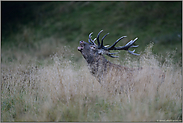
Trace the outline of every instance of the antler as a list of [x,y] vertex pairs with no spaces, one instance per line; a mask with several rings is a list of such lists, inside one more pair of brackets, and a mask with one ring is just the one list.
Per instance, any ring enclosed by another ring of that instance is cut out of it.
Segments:
[[90,36],[94,33],[92,31],[89,35],[89,39],[88,40],[90,44],[95,45],[97,44],[94,43],[95,39],[93,40],[90,38],[93,36]]
[[114,44],[109,47],[105,47],[103,46],[103,42],[104,38],[110,33],[108,33],[102,38],[101,43],[100,45],[99,38],[100,33],[104,30],[101,30],[98,34],[97,38],[98,44],[98,49],[103,49],[103,51],[104,49],[103,54],[105,54],[113,58],[119,57],[117,56],[113,56],[113,55],[118,53],[119,52],[114,53],[110,53],[110,50],[127,50],[130,54],[137,55],[141,55],[133,52],[135,52],[135,50],[131,51],[128,49],[132,47],[136,47],[140,46],[138,45],[135,46],[134,44],[137,40],[139,38],[134,38],[136,39],[132,40],[129,42],[124,46],[119,47],[115,47],[116,44],[122,39],[128,36],[123,36],[118,39]]
[[106,49],[109,51],[110,50],[127,50],[130,54],[137,55],[141,55],[133,52],[135,52],[135,50],[131,51],[128,49],[134,47],[138,47],[140,45],[136,45],[136,46],[134,44],[137,40],[139,38],[134,38],[136,39],[132,40],[129,42],[124,46],[119,47],[115,47],[115,46],[119,41],[125,37],[127,36],[124,36],[120,38],[110,47]]
[[[100,44],[99,37],[100,33],[104,30],[102,30],[98,33],[97,37],[98,49],[99,49],[98,53],[101,54],[105,54],[113,58],[117,58],[119,56],[113,56],[114,54],[118,54],[118,52],[114,53],[110,53],[110,50],[127,50],[130,54],[137,55],[141,55],[133,52],[135,52],[135,50],[131,51],[128,49],[132,47],[136,47],[140,46],[138,45],[135,46],[134,44],[138,38],[136,38],[133,40],[132,40],[129,42],[124,46],[119,47],[115,47],[116,44],[122,39],[128,36],[123,36],[118,39],[114,44],[109,47],[104,46],[103,43],[104,38],[110,33],[105,34],[107,35],[104,35],[101,41],[101,42]],[[89,38],[88,40],[90,44],[95,45],[97,44],[94,43],[95,39],[93,40],[92,41],[91,36],[93,33],[93,32],[89,34]]]

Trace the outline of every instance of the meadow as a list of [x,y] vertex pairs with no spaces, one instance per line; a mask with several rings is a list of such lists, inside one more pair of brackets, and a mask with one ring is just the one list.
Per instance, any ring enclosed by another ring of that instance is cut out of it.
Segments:
[[[36,5],[32,11],[35,15],[35,20],[25,23],[11,22],[11,24],[3,27],[1,47],[1,122],[16,121],[79,121],[159,121],[165,120],[176,121],[182,121],[182,97],[181,93],[182,71],[182,63],[181,30],[180,26],[181,19],[179,18],[180,2],[167,3],[159,2],[151,2],[149,3],[143,2],[54,2],[46,3],[39,5]],[[120,57],[116,59],[106,58],[114,63],[133,68],[143,67],[142,71],[135,73],[133,90],[127,89],[129,93],[115,94],[111,95],[105,88],[101,87],[100,83],[89,73],[86,62],[77,49],[80,40],[86,41],[90,32],[94,32],[93,37],[103,28],[105,32],[109,31],[111,36],[108,36],[105,43],[110,44],[124,34],[129,37],[123,41],[118,45],[123,45],[128,41],[138,36],[138,41],[139,47],[136,52],[142,54],[139,56],[133,56],[124,51],[119,53]],[[159,75],[159,71],[163,72],[165,75],[163,82]],[[136,6],[138,11],[131,10],[129,9]],[[125,13],[124,17],[113,15]],[[114,19],[109,19],[108,22],[103,21],[109,17]],[[147,16],[152,8],[151,16]],[[97,17],[104,17],[101,20]],[[157,12],[162,9],[162,13]],[[172,11],[172,14],[166,14]],[[167,6],[160,7],[165,4]],[[118,21],[123,20],[123,23]],[[173,19],[169,18],[176,17]]]
[[[141,56],[139,61],[133,61],[128,57],[125,58],[127,62],[119,64],[131,67],[141,67],[145,68],[134,78],[135,82],[134,90],[126,94],[125,93],[119,94],[111,95],[103,88],[101,86],[89,72],[89,71],[84,60],[82,60],[82,64],[78,70],[76,63],[63,59],[64,56],[56,54],[50,57],[50,63],[41,67],[37,67],[35,62],[26,63],[27,59],[31,59],[31,57],[24,57],[23,64],[16,63],[7,65],[3,64],[2,65],[2,121],[146,121],[169,120],[181,120],[182,116],[181,97],[181,80],[182,82],[181,68],[171,63],[171,58],[167,58],[166,63],[162,64],[158,62],[156,58],[148,48]],[[157,85],[161,81],[156,70],[162,70],[165,74],[164,82],[160,85],[157,92]],[[156,68],[154,71],[150,68]]]

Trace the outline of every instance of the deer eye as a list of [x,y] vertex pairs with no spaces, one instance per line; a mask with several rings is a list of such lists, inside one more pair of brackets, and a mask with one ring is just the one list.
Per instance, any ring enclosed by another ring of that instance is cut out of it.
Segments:
[[89,47],[92,49],[96,49],[96,47],[92,45]]

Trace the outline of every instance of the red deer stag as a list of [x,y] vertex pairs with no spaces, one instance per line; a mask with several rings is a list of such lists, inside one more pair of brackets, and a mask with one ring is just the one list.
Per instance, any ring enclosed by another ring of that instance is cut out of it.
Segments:
[[[100,43],[99,38],[100,33],[104,30],[101,30],[98,34],[97,38],[95,38],[93,41],[91,38],[92,33],[89,34],[89,38],[88,41],[89,43],[82,41],[80,41],[80,45],[78,48],[78,52],[79,50],[85,59],[87,61],[90,72],[94,75],[102,86],[104,86],[110,90],[107,91],[113,92],[113,91],[121,93],[121,92],[123,89],[123,85],[127,83],[129,84],[132,81],[133,77],[133,71],[135,71],[135,69],[131,69],[126,67],[115,64],[114,64],[109,61],[103,56],[104,54],[110,57],[114,58],[119,57],[114,55],[118,53],[112,53],[109,51],[114,50],[125,50],[134,55],[140,55],[133,52],[136,50],[130,52],[129,48],[135,47],[139,47],[138,46],[134,46],[134,44],[138,38],[136,38],[127,43],[125,46],[115,47],[116,44],[122,39],[127,36],[123,36],[118,39],[114,44],[109,47],[103,45],[103,42],[104,38],[110,33],[107,33],[102,39]],[[95,39],[97,40],[98,45],[95,44]]]

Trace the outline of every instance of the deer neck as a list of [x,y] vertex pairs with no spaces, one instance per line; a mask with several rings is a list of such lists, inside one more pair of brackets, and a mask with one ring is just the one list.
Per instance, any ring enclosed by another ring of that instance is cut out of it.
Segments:
[[100,81],[101,76],[105,75],[105,73],[106,73],[108,68],[110,67],[112,63],[107,60],[104,56],[100,55],[99,56],[92,58],[89,60],[86,59],[86,61],[87,61],[90,72]]

